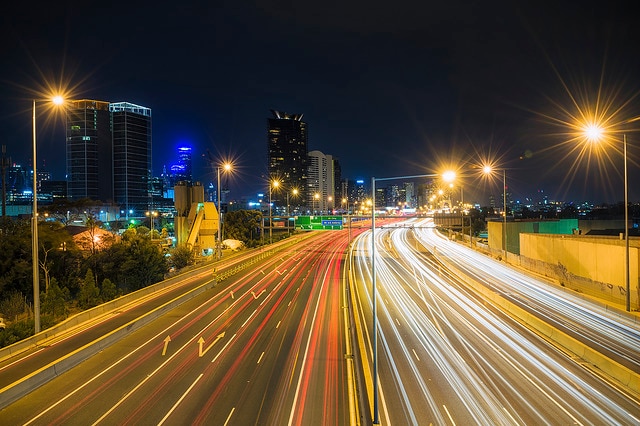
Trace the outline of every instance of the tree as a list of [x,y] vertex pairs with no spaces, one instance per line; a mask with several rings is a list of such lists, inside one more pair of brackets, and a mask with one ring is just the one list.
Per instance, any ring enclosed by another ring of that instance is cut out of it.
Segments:
[[100,293],[102,301],[105,302],[112,300],[117,296],[117,289],[115,285],[112,281],[107,278],[105,278],[102,283]]
[[10,293],[7,297],[0,302],[0,313],[7,316],[5,318],[12,318],[15,322],[18,318],[18,316],[26,311],[26,305],[24,295],[16,291]]
[[195,252],[192,248],[188,248],[186,244],[181,244],[176,247],[170,251],[170,264],[178,270],[183,268],[194,263],[195,259]]
[[56,279],[52,278],[48,289],[42,299],[42,312],[50,315],[54,318],[61,316],[67,317],[69,311],[66,303],[71,299],[70,296],[69,290],[65,288],[60,288]]
[[229,212],[225,215],[225,233],[228,238],[242,241],[248,245],[254,235],[258,235],[259,234],[255,231],[260,228],[262,217],[262,213],[256,210],[240,210]]
[[71,237],[64,226],[58,222],[44,221],[46,222],[39,222],[38,228],[39,234],[39,263],[43,273],[45,284],[45,292],[48,290],[51,277],[51,270],[55,262],[58,262],[63,254],[62,249],[67,247],[71,248],[74,244]]
[[78,302],[80,307],[84,309],[90,308],[99,304],[99,289],[96,284],[92,269],[88,269],[78,295]]
[[158,246],[152,243],[147,236],[137,234],[134,230],[128,230],[123,235],[122,240],[99,254],[99,259],[96,263],[101,268],[98,272],[98,277],[109,278],[120,289],[125,292],[137,290],[162,280],[168,269],[167,263]]

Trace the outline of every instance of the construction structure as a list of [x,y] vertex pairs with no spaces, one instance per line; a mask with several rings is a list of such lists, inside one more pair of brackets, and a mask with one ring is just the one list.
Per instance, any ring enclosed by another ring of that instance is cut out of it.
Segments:
[[219,218],[218,211],[214,203],[204,201],[204,188],[198,181],[191,185],[187,182],[181,181],[174,186],[176,215],[174,221],[176,240],[177,245],[185,244],[199,254],[206,256],[213,254],[216,246],[216,237],[218,230],[218,222]]

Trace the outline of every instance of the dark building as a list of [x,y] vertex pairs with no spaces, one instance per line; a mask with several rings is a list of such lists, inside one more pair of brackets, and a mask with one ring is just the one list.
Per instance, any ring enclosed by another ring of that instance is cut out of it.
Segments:
[[289,201],[292,208],[298,207],[307,200],[308,139],[307,124],[302,120],[303,114],[290,114],[271,109],[274,117],[268,120],[268,166],[269,180],[279,179],[283,186],[283,190],[289,193],[294,189],[298,189],[298,195]]
[[66,132],[67,197],[71,200],[77,200],[85,198],[107,202],[113,200],[112,159],[112,139],[109,106],[108,102],[87,99],[70,101],[67,111]]
[[140,213],[147,210],[150,201],[151,149],[151,110],[128,102],[113,103],[85,99],[70,101],[67,115],[66,138],[67,196],[70,200],[89,199],[106,203],[115,202],[124,210]]
[[113,165],[113,187],[114,201],[127,211],[139,213],[147,210],[151,204],[150,191],[152,137],[151,126],[151,109],[127,102],[110,103],[109,108],[112,115]]

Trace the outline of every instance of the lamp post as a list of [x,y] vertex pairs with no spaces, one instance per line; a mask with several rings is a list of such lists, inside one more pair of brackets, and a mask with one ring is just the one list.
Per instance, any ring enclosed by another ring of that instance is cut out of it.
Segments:
[[[502,167],[503,187],[503,213],[502,240],[502,250],[504,255],[504,259],[506,262],[507,254],[507,233],[506,229],[507,219],[507,212],[506,189],[507,189],[506,182],[506,169]],[[487,175],[492,173],[494,169],[489,165],[485,165],[483,168],[483,172]]]
[[376,279],[375,256],[376,258],[375,239],[375,198],[376,192],[375,185],[376,181],[382,181],[402,179],[409,179],[429,177],[435,177],[440,176],[437,174],[422,174],[424,175],[404,176],[381,178],[372,177],[372,195],[371,218],[371,252],[372,292],[372,300],[373,322],[372,328],[373,340],[373,405],[373,424],[380,424],[378,410],[378,391],[377,357],[377,324]]
[[[630,257],[628,225],[628,212],[629,208],[628,203],[628,181],[627,158],[627,141],[626,134],[623,134],[623,162],[624,196],[624,228],[625,250],[625,265],[624,269],[625,281],[625,308],[628,313],[630,310],[630,268],[629,263]],[[587,126],[584,131],[587,140],[593,142],[600,142],[603,138],[604,129],[601,126],[592,124]],[[640,118],[636,118],[629,121],[636,121]]]
[[315,215],[316,209],[316,201],[319,200],[320,196],[319,193],[316,192],[314,195],[313,204],[313,215]]
[[505,262],[507,261],[507,241],[506,243],[507,235],[507,231],[506,227],[507,221],[507,211],[506,190],[507,186],[506,185],[506,169],[503,169],[503,209],[504,213],[503,222],[503,247]]
[[347,198],[343,198],[342,201],[343,204],[346,204],[347,228],[348,226],[348,243],[350,244],[351,237],[351,233],[350,231],[351,227],[351,223],[350,218],[351,220],[349,213],[349,207],[348,200]]
[[[218,260],[222,259],[221,258],[221,248],[222,238],[221,234],[222,228],[222,221],[221,198],[221,178],[220,180],[221,169],[220,164],[217,168],[217,199],[218,219],[217,242],[216,255]],[[226,172],[230,171],[233,166],[229,163],[224,163],[221,168]]]
[[270,181],[269,188],[269,243],[272,244],[272,191],[272,187],[274,188],[278,188],[280,183],[279,181],[275,180],[271,182]]
[[[32,261],[33,283],[34,311],[34,330],[35,334],[39,333],[41,329],[40,318],[39,278],[38,227],[37,218],[38,214],[37,195],[37,155],[36,122],[36,104],[38,101],[34,99],[32,113],[32,139],[33,161],[33,190],[32,227]],[[55,96],[50,100],[56,105],[62,105],[64,101],[61,96]]]
[[153,240],[154,222],[154,216],[155,218],[158,214],[158,212],[154,211],[148,211],[144,214],[146,214],[146,216],[150,217],[150,239]]

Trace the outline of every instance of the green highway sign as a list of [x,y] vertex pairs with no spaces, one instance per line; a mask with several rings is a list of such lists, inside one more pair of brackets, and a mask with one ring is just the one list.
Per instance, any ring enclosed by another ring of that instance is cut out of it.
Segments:
[[343,220],[342,216],[298,216],[295,221],[295,228],[298,230],[339,230],[343,229]]

